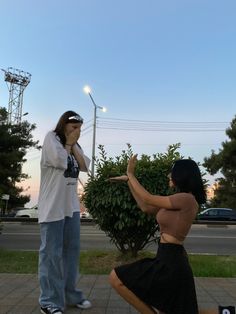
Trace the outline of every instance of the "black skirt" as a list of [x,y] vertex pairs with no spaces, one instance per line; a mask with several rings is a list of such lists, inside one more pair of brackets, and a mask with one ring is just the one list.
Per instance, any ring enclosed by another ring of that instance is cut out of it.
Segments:
[[185,249],[182,245],[168,243],[160,243],[158,249],[157,254],[155,258],[146,258],[130,264],[120,266],[115,268],[115,272],[124,285],[145,303],[167,314],[197,314],[198,310],[195,286],[192,272]]

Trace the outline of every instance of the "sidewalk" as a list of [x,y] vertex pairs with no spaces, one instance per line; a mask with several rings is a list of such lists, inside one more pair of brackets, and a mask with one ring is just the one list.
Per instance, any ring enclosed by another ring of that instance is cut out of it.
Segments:
[[[37,275],[21,274],[12,274],[0,273],[0,314],[17,314],[40,313],[38,302],[39,290]],[[78,314],[83,312],[85,314],[119,314],[138,313],[117,295],[109,285],[107,275],[82,275],[77,285],[82,289],[84,293],[92,303],[93,307],[89,310],[83,311],[73,308],[68,308],[65,313],[68,314]],[[200,309],[209,308],[217,308],[218,305],[232,305],[236,306],[236,278],[195,278],[199,307]]]

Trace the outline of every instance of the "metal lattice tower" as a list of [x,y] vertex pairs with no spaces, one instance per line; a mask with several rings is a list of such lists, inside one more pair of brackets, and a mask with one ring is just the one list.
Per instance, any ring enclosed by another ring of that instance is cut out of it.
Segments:
[[8,123],[11,124],[17,124],[21,122],[22,115],[23,97],[23,93],[25,89],[30,82],[31,76],[31,74],[18,69],[15,69],[11,67],[10,67],[6,70],[2,70],[5,74],[5,80],[8,86],[9,92],[8,114]]

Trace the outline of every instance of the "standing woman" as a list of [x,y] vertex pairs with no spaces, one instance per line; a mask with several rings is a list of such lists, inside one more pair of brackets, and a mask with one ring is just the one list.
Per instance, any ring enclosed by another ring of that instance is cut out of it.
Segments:
[[173,195],[167,196],[152,195],[139,183],[134,174],[137,155],[134,155],[129,161],[127,169],[127,175],[118,177],[110,178],[111,181],[126,181],[132,194],[142,211],[148,214],[154,214],[160,227],[160,242],[158,248],[157,254],[155,258],[146,258],[130,264],[117,267],[113,269],[110,275],[110,282],[113,287],[125,300],[136,308],[141,313],[150,314],[154,313],[167,314],[198,314],[198,308],[194,281],[192,272],[183,243],[197,214],[199,205],[206,202],[204,187],[199,169],[197,165],[193,160],[185,159],[176,161],[173,166],[169,178],[169,183],[170,187],[174,187],[177,192]]
[[50,131],[45,137],[42,149],[41,166],[41,180],[38,206],[41,240],[41,244],[39,252],[39,277],[41,294],[39,300],[41,308],[41,313],[48,314],[60,314],[64,311],[66,304],[75,306],[81,309],[91,308],[91,303],[84,296],[82,292],[76,286],[78,275],[78,264],[80,248],[80,205],[77,193],[77,183],[79,171],[88,171],[89,159],[84,155],[82,150],[77,142],[80,136],[81,128],[83,121],[80,115],[73,111],[66,111],[60,118],[54,131]]

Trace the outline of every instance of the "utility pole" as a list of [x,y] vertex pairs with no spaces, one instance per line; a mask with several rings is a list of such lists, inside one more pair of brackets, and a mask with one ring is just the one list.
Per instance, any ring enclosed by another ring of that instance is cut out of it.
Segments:
[[91,163],[92,163],[91,169],[91,173],[92,177],[94,177],[95,171],[95,158],[96,134],[97,116],[97,109],[101,109],[104,112],[106,112],[106,108],[104,107],[98,106],[95,102],[91,94],[91,88],[87,85],[86,87],[85,85],[83,89],[86,94],[88,94],[93,104],[94,108],[93,128],[93,136],[92,153],[92,159]]

